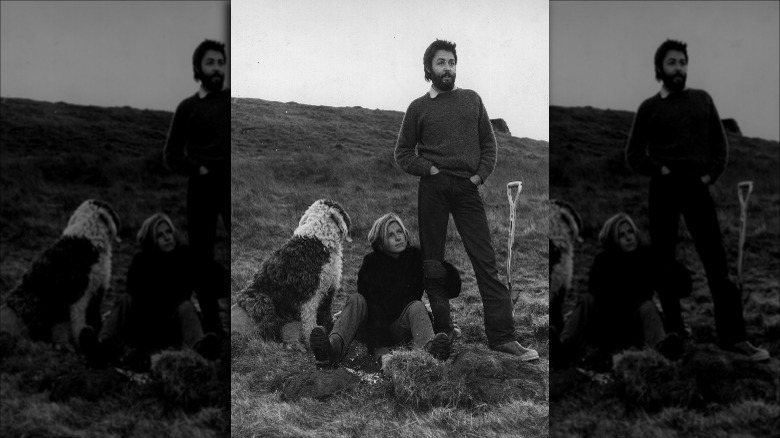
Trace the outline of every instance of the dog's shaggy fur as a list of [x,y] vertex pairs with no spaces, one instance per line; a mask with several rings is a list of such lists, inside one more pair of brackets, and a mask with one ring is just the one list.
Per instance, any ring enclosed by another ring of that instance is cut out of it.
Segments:
[[549,250],[550,251],[549,268],[550,316],[550,324],[560,331],[563,327],[563,321],[562,308],[566,294],[571,289],[574,261],[574,243],[579,241],[583,223],[579,214],[571,204],[557,200],[550,200],[550,215]]
[[[345,210],[333,200],[322,199],[313,203],[302,216],[292,238],[265,260],[250,285],[240,292],[232,314],[246,312],[255,331],[268,338],[279,339],[282,335],[282,327],[293,321],[300,321],[300,332],[296,341],[308,345],[308,335],[316,325],[322,325],[329,329],[333,325],[331,306],[334,294],[340,288],[342,271],[342,242],[349,239],[351,220]],[[233,324],[234,330],[241,331],[237,326]]]
[[112,241],[118,241],[119,217],[107,203],[96,200],[87,200],[78,207],[71,217],[61,237],[35,260],[19,284],[8,296],[2,307],[2,322],[0,329],[5,332],[30,337],[34,339],[59,343],[67,342],[69,336],[79,348],[85,335],[93,341],[101,323],[99,311],[102,295],[110,287]]

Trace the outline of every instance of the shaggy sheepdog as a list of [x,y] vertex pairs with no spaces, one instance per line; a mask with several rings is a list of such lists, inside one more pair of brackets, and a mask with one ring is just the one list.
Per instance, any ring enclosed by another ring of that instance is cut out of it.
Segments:
[[[342,241],[349,240],[351,221],[349,216],[338,202],[322,198],[313,203],[302,216],[292,238],[265,260],[250,285],[241,291],[231,312],[231,331],[249,335],[259,332],[263,337],[282,340],[287,343],[308,344],[308,335],[317,324],[331,329],[333,322],[331,306],[334,294],[340,288],[342,271]],[[300,326],[289,324],[300,320]]]
[[11,291],[2,307],[1,331],[64,345],[70,337],[76,345],[83,350],[96,347],[96,334],[100,329],[100,301],[103,294],[110,286],[112,241],[119,242],[118,231],[120,223],[117,215],[107,203],[96,200],[87,200],[78,207],[71,217],[61,237],[35,260],[16,288]]
[[557,200],[551,200],[550,215],[549,248],[550,255],[549,264],[550,320],[550,325],[556,328],[559,332],[563,327],[563,321],[562,308],[566,294],[571,288],[573,273],[574,251],[574,243],[579,241],[583,223],[579,214],[571,204]]

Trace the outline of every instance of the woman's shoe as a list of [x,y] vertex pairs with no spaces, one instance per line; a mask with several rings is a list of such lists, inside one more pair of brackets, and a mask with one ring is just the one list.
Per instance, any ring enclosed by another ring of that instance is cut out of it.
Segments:
[[309,343],[316,360],[316,364],[318,368],[327,368],[331,366],[331,347],[330,342],[324,328],[320,326],[316,326],[311,331],[309,339]]

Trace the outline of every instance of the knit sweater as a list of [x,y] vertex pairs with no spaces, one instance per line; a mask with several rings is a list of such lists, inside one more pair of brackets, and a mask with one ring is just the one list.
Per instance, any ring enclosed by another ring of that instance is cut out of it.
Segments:
[[157,314],[169,312],[182,302],[190,298],[196,286],[198,273],[192,254],[188,247],[179,246],[172,251],[166,253],[156,250],[148,250],[139,252],[134,256],[127,274],[127,292],[136,300],[136,304],[150,314]]
[[601,252],[595,258],[589,274],[588,283],[588,292],[596,298],[599,307],[605,310],[604,313],[617,318],[629,316],[645,301],[652,299],[656,286],[658,276],[653,264],[650,247],[642,246],[629,253],[613,249]]
[[644,175],[659,175],[662,166],[666,166],[673,173],[698,177],[709,175],[713,183],[725,169],[728,152],[728,144],[718,113],[711,97],[703,90],[688,89],[681,92],[672,93],[665,98],[660,97],[660,93],[644,101],[640,106],[634,119],[626,149],[626,159],[630,167]]
[[213,172],[229,172],[230,162],[230,90],[226,89],[219,92],[210,93],[201,99],[197,93],[181,102],[175,112],[169,131],[164,150],[164,158],[167,165],[175,172],[189,176],[198,175],[199,169],[201,165]]
[[497,144],[487,112],[479,95],[475,91],[464,89],[457,89],[452,91],[438,94],[434,99],[428,93],[414,100],[409,106],[404,117],[395,149],[395,160],[405,172],[418,176],[428,176],[433,165],[443,173],[467,178],[478,174],[484,182],[495,169]]
[[416,300],[420,300],[424,291],[422,254],[419,248],[408,246],[396,259],[380,251],[374,251],[365,256],[358,274],[358,291],[365,299],[368,307],[367,324],[370,346],[386,346],[391,344],[391,338],[389,330],[390,323],[398,319],[408,304]]

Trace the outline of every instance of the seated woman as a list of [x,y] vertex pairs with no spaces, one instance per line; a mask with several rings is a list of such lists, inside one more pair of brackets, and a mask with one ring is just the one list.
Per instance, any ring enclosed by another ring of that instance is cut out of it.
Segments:
[[[169,217],[162,213],[156,213],[144,221],[137,235],[141,251],[134,256],[127,277],[127,293],[119,295],[112,311],[99,336],[100,343],[105,354],[110,357],[121,355],[127,345],[137,357],[146,358],[153,352],[166,348],[191,348],[208,358],[215,358],[219,353],[219,341],[214,333],[204,334],[200,318],[193,303],[190,299],[197,284],[207,278],[224,275],[216,270],[207,274],[197,272],[191,254],[186,246],[181,243],[176,229]],[[212,285],[218,285],[219,281],[208,280]]]
[[[324,327],[315,327],[310,334],[310,344],[319,366],[335,366],[341,360],[358,331],[363,331],[375,358],[380,358],[389,353],[389,348],[412,340],[415,347],[425,350],[439,360],[445,360],[450,356],[451,338],[445,333],[434,334],[431,319],[421,298],[424,291],[423,280],[422,254],[419,248],[409,245],[409,233],[400,218],[395,213],[388,213],[375,221],[367,237],[374,250],[364,257],[358,276],[358,292],[350,295],[330,334],[326,335]],[[447,275],[458,277],[449,279],[451,284],[458,284],[460,280],[457,271],[450,264]]]
[[661,317],[652,300],[654,292],[661,283],[654,267],[650,247],[642,244],[637,227],[628,215],[620,213],[606,220],[599,234],[599,240],[604,250],[596,256],[589,274],[587,293],[581,295],[580,300],[560,334],[560,357],[552,359],[557,363],[565,362],[580,352],[587,343],[593,344],[603,352],[610,352],[636,346],[654,348],[671,359],[679,358],[682,353],[682,339],[675,333],[666,334]]

